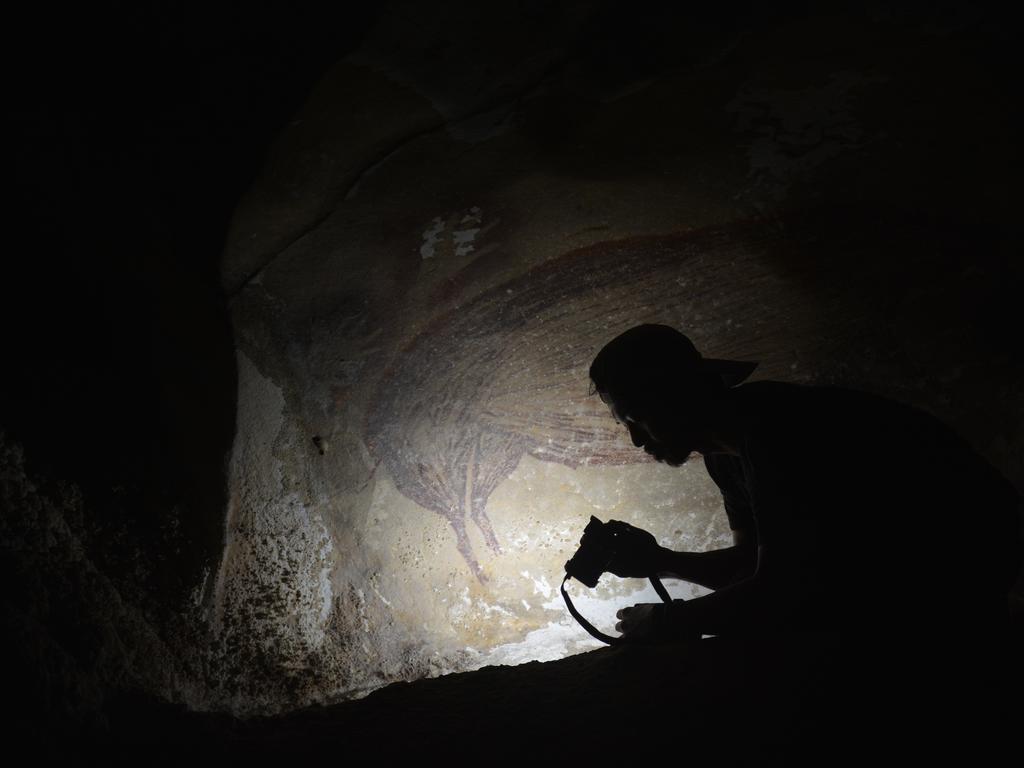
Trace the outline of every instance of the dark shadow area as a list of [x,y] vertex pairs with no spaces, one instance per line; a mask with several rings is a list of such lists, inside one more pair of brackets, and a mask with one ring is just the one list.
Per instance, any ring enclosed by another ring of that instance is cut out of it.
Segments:
[[113,491],[142,493],[148,513],[112,524],[142,526],[141,538],[152,538],[173,508],[183,511],[190,576],[219,552],[224,501],[224,459],[233,431],[235,383],[233,344],[219,278],[219,258],[232,208],[259,168],[267,147],[325,68],[357,41],[373,14],[368,11],[269,8],[242,15],[216,4],[202,9],[156,5],[139,8],[66,10],[52,19],[42,10],[22,8],[10,27],[20,30],[16,45],[4,51],[14,77],[9,98],[16,139],[11,186],[16,192],[13,234],[17,278],[4,280],[3,316],[12,364],[3,380],[0,419],[10,438],[24,444],[30,464],[81,485],[98,507],[108,506]]
[[181,611],[205,597],[193,591],[217,565],[223,543],[227,458],[234,430],[236,387],[235,350],[218,267],[233,206],[260,168],[272,141],[325,69],[359,40],[375,11],[345,6],[264,6],[244,12],[221,4],[120,4],[112,6],[18,6],[5,21],[11,37],[3,52],[10,145],[7,273],[0,286],[0,322],[4,328],[5,362],[0,384],[0,418],[4,511],[2,566],[5,659],[16,672],[7,692],[19,712],[11,721],[29,740],[102,724],[107,697],[148,683],[137,675],[172,675],[162,654],[182,654],[181,664],[197,673],[193,644],[204,629]]
[[816,633],[708,640],[686,650],[665,646],[605,649],[554,662],[501,667],[390,686],[358,701],[243,722],[224,716],[195,714],[144,699],[126,700],[112,713],[111,726],[123,736],[113,744],[94,744],[86,754],[133,756],[170,764],[252,758],[333,759],[423,760],[425,755],[447,755],[457,765],[497,755],[519,764],[560,760],[664,759],[667,755],[713,765],[855,765],[882,758],[915,761],[946,759],[988,765],[1011,753],[1020,713],[1021,667],[1015,649],[1023,638],[1019,626],[1004,646],[962,650],[954,657],[898,641],[880,628],[855,637]]

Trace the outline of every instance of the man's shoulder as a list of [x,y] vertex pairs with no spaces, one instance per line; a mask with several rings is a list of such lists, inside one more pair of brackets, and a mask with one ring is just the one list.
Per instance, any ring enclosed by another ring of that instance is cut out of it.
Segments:
[[881,418],[892,419],[908,418],[929,420],[938,423],[936,418],[914,406],[883,395],[831,385],[819,385],[767,380],[746,383],[734,389],[741,404],[752,409],[770,409],[777,413],[788,406],[797,409],[808,409],[812,412],[822,414],[832,411],[843,414],[858,413],[858,418],[862,415],[872,413]]
[[788,382],[769,380],[762,380],[736,386],[733,391],[740,407],[751,420],[758,422],[769,416],[814,407],[830,407],[829,401],[835,400],[838,393],[829,388]]
[[736,388],[738,403],[746,421],[750,437],[756,441],[769,444],[773,452],[782,449],[796,450],[811,461],[811,454],[824,452],[834,455],[856,452],[862,456],[915,447],[934,447],[939,443],[960,442],[951,429],[926,411],[894,399],[867,392],[835,386],[814,385],[772,381],[758,381]]
[[812,464],[837,462],[859,467],[868,458],[877,474],[890,465],[906,476],[935,475],[939,467],[949,468],[955,474],[1005,489],[1008,483],[952,426],[920,407],[875,393],[835,386],[811,385],[759,380],[736,388],[741,406],[747,416],[753,442],[761,446],[761,461],[788,451],[799,453],[801,462]]

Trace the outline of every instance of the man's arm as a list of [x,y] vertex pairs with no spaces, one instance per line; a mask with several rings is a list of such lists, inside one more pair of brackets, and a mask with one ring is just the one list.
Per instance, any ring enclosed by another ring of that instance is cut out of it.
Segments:
[[656,558],[653,569],[654,574],[662,578],[679,578],[713,590],[718,590],[748,578],[755,572],[757,561],[756,537],[746,530],[736,530],[734,534],[736,544],[732,547],[704,552],[677,552],[662,548]]
[[762,592],[761,583],[755,576],[717,591],[688,601],[676,600],[671,603],[644,603],[621,609],[617,613],[618,622],[614,628],[630,639],[672,641],[698,640],[704,635],[715,635],[725,633],[750,624],[753,612],[758,609]]
[[[676,600],[668,604],[641,604],[620,610],[617,615],[621,621],[615,626],[618,631],[635,639],[658,638],[665,640],[695,640],[705,635],[727,632],[749,623],[756,613],[764,613],[770,609],[766,602],[765,582],[759,567],[760,563],[756,563],[754,568],[736,580],[727,582],[710,594],[684,601]],[[690,577],[683,577],[700,584],[695,577],[699,571],[706,571],[708,585],[726,572],[736,558],[745,563],[750,547],[738,544],[736,547],[704,553],[666,553],[686,570]],[[706,556],[695,560],[681,555]],[[760,559],[763,553],[759,552],[756,558]]]
[[[704,552],[677,552],[658,545],[653,534],[620,521],[610,521],[605,525],[608,532],[614,531],[614,553],[605,570],[621,577],[647,578],[653,576],[683,579],[710,589],[717,590],[747,578],[754,573],[757,563],[757,535],[750,529],[734,529],[734,547]],[[590,535],[585,533],[580,546],[587,545]]]

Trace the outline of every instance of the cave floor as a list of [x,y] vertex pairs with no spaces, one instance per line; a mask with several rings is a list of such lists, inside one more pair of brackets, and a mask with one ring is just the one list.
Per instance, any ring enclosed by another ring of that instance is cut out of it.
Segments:
[[967,646],[936,643],[934,638],[902,641],[821,633],[752,638],[708,638],[693,646],[630,646],[602,649],[553,662],[497,667],[388,686],[363,699],[300,710],[283,716],[248,720],[135,706],[111,718],[116,737],[98,746],[101,753],[143,751],[147,762],[183,763],[270,758],[409,760],[549,762],[553,759],[640,760],[676,751],[680,760],[709,759],[719,765],[844,764],[887,756],[914,759],[958,755],[979,765],[1002,754],[1020,720],[1021,664],[1008,662],[1021,638],[1018,627],[1012,640]]

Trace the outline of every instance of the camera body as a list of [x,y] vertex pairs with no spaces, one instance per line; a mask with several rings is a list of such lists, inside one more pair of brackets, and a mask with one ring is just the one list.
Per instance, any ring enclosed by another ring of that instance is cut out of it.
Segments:
[[[582,536],[578,550],[565,565],[566,574],[561,586],[561,593],[569,611],[585,630],[598,640],[614,645],[626,642],[626,637],[612,637],[598,630],[574,607],[565,586],[570,577],[575,578],[591,589],[596,587],[601,575],[606,572],[621,548],[625,548],[624,555],[628,555],[630,547],[635,547],[637,534],[648,539],[656,546],[653,535],[619,521],[604,523],[592,515]],[[672,603],[672,598],[656,575],[649,575],[649,580],[657,593],[664,603]]]
[[595,587],[615,555],[617,533],[614,528],[591,515],[590,521],[585,528],[578,550],[565,565],[566,573],[591,588]]

